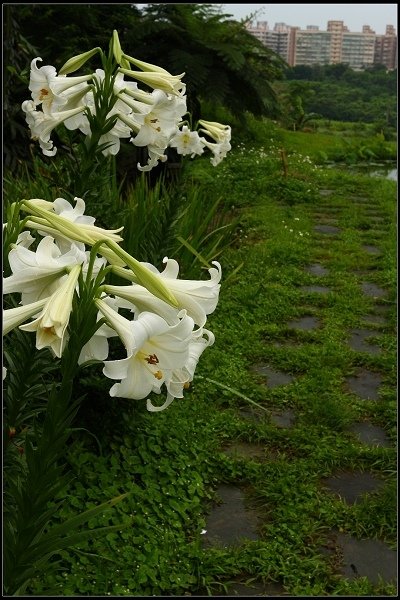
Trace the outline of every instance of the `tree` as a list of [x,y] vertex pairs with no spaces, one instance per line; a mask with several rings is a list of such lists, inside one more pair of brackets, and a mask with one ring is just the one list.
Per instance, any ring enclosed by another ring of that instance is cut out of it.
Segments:
[[125,37],[121,36],[121,43],[129,47],[136,45],[137,57],[160,65],[172,72],[178,73],[186,72],[188,107],[196,119],[200,116],[201,102],[206,99],[211,103],[222,104],[240,118],[246,110],[255,115],[270,115],[277,109],[277,99],[271,84],[275,79],[281,77],[285,64],[283,60],[266,47],[246,30],[244,25],[219,12],[219,6],[210,4],[162,4],[148,4],[144,10],[140,42],[133,40],[129,31]]

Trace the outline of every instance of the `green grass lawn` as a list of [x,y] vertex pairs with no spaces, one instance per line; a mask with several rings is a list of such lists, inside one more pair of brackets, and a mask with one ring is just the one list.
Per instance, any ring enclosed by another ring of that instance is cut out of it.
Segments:
[[[239,218],[234,244],[221,255],[223,274],[219,305],[206,324],[215,334],[217,340],[200,361],[192,387],[183,400],[176,400],[164,413],[147,414],[143,403],[108,397],[109,384],[101,375],[101,368],[84,370],[76,393],[87,393],[76,423],[77,429],[68,448],[68,461],[74,475],[59,517],[64,518],[127,491],[132,494],[112,510],[90,521],[88,527],[121,523],[121,530],[60,553],[58,567],[32,582],[29,594],[82,595],[195,595],[200,589],[212,594],[237,578],[279,583],[288,594],[296,596],[396,595],[396,587],[388,583],[372,584],[364,577],[352,580],[340,575],[336,558],[320,552],[334,530],[360,538],[381,539],[391,548],[396,548],[396,245],[396,183],[314,166],[311,158],[322,138],[318,134],[283,134],[290,153],[284,177],[280,140],[269,140],[262,146],[239,145],[215,170],[205,158],[191,164],[184,171],[185,180],[202,181],[210,199],[222,196],[224,204]],[[241,486],[262,520],[258,539],[237,547],[202,549],[201,538],[209,508],[220,482]],[[367,471],[383,479],[383,488],[354,505],[348,505],[325,490],[320,481],[340,471]],[[382,353],[375,355],[354,351],[347,342],[350,330],[361,327],[364,315],[372,313],[378,304],[387,306],[387,322],[374,330]],[[346,379],[362,367],[382,375],[379,401],[363,400],[346,388]],[[352,423],[366,420],[384,429],[392,445],[386,448],[365,446],[349,431]],[[252,367],[265,363],[294,377],[291,385],[269,388]],[[222,448],[236,442],[260,445],[265,451],[265,461],[228,456]],[[269,419],[273,410],[294,412],[296,422],[292,428],[279,428]],[[287,323],[306,315],[315,317],[320,325],[312,331],[293,331]],[[333,217],[340,232],[335,236],[315,234],[314,226]],[[361,287],[365,279],[388,292],[379,302],[363,293]],[[325,277],[311,276],[304,268],[319,262],[329,270]],[[308,293],[301,288],[312,284],[329,287],[328,294]],[[253,409],[261,415],[257,420],[244,419],[242,411]],[[365,245],[379,247],[381,255],[367,254]],[[370,208],[374,208],[383,220],[374,222]]]

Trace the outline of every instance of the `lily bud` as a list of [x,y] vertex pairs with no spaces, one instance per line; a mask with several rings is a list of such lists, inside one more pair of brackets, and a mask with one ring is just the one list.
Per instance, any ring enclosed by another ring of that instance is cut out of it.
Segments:
[[67,338],[66,332],[72,308],[72,304],[78,278],[81,271],[81,265],[76,265],[71,268],[66,279],[52,295],[47,299],[42,311],[36,319],[30,323],[20,326],[21,331],[36,332],[36,348],[39,350],[45,347],[50,347],[56,356],[60,358],[62,354]]
[[138,59],[133,58],[123,53],[123,57],[128,61],[138,67],[143,71],[152,72],[162,73],[167,75],[171,74],[166,70],[156,65],[138,60]]
[[134,71],[122,68],[121,67],[118,71],[138,80],[154,89],[158,89],[170,94],[179,95],[180,90],[185,90],[187,85],[181,81],[181,80],[185,73],[175,76],[163,70],[143,72],[141,71]]
[[112,45],[113,54],[116,61],[121,67],[129,69],[129,63],[125,57],[122,51],[119,39],[118,32],[115,30],[113,30]]
[[49,298],[45,298],[33,303],[26,305],[15,307],[17,308],[7,309],[3,311],[3,336],[8,334],[12,330],[23,323],[30,318],[36,315],[45,305],[48,299]]
[[48,210],[44,210],[30,201],[25,200],[22,207],[37,218],[30,219],[32,223],[39,222],[40,227],[42,218],[45,222],[44,225],[48,224],[57,231],[66,237],[73,240],[85,243],[89,245],[94,245],[97,241],[104,240],[122,241],[122,238],[116,234],[124,228],[122,227],[115,230],[106,230],[92,225],[81,223],[75,223],[63,217],[53,213]]
[[[144,287],[155,296],[166,302],[171,306],[178,307],[178,303],[175,297],[159,275],[153,272],[121,248],[118,244],[113,241],[107,241],[106,243],[109,248],[133,271],[137,278],[137,282]],[[100,248],[98,253],[102,253],[102,249]]]
[[80,68],[93,56],[98,52],[102,50],[98,47],[91,50],[73,57],[68,60],[59,71],[59,75],[67,75],[74,72]]

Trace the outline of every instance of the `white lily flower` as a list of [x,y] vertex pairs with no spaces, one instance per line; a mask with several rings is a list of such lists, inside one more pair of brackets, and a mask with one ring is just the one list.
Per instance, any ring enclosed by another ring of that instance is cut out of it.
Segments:
[[165,149],[171,136],[175,135],[182,117],[187,111],[186,98],[178,98],[168,95],[159,89],[152,92],[153,104],[147,104],[133,100],[131,101],[138,111],[134,116],[135,121],[140,124],[140,130],[132,141],[135,146],[154,146]]
[[85,106],[81,106],[71,110],[58,112],[49,114],[36,110],[32,108],[33,103],[30,101],[24,101],[22,105],[22,109],[26,114],[26,119],[31,131],[31,136],[33,140],[38,140],[43,153],[47,156],[54,156],[58,149],[53,147],[53,143],[50,139],[50,135],[52,130],[69,118],[85,110]]
[[168,392],[175,397],[183,397],[183,388],[186,388],[193,379],[198,362],[204,350],[213,344],[215,340],[215,336],[211,331],[201,328],[192,332],[192,337],[189,346],[189,356],[187,362],[182,369],[173,371],[170,379],[167,383]]
[[196,131],[191,131],[187,126],[183,126],[181,130],[178,130],[169,142],[169,146],[176,148],[178,154],[185,155],[191,155],[191,159],[196,155],[201,155],[204,151],[204,146],[199,135]]
[[16,245],[20,245],[22,247],[29,248],[35,240],[36,239],[32,236],[31,236],[29,231],[25,230],[19,234],[16,243]]
[[55,199],[53,202],[46,201],[42,199],[30,199],[29,201],[32,206],[49,211],[62,217],[73,223],[93,225],[95,221],[94,217],[84,214],[85,208],[85,203],[83,199],[76,197],[74,198],[75,206],[73,207],[71,203],[65,199],[60,197]]
[[53,209],[56,214],[74,223],[80,224],[93,225],[95,221],[94,217],[88,215],[84,215],[86,205],[83,199],[76,197],[74,198],[75,204],[74,208],[70,202],[63,198],[56,198],[53,203]]
[[[73,131],[78,129],[85,135],[90,135],[90,124],[85,112],[78,113],[78,114],[70,117],[64,121],[64,125],[68,130]],[[81,103],[90,113],[95,114],[95,106],[94,97],[91,85],[90,88],[89,90],[82,99]]]
[[[66,102],[62,107],[64,111],[71,110],[83,106],[86,108],[88,107],[88,99],[92,97],[92,92],[93,86],[86,83],[78,84],[69,90],[68,96],[65,94]],[[64,123],[66,125],[67,122],[72,124],[72,120],[76,118],[74,116],[67,119]]]
[[75,291],[78,278],[82,267],[76,264],[71,270],[65,280],[52,295],[47,301],[39,316],[31,323],[19,326],[21,330],[31,332],[36,332],[36,348],[39,350],[45,347],[50,347],[56,356],[60,358],[64,349],[67,340],[66,331],[72,309],[72,302]]
[[183,368],[175,369],[169,373],[169,377],[165,381],[168,392],[166,401],[160,406],[156,406],[152,404],[151,399],[147,399],[147,410],[154,412],[158,412],[168,407],[175,398],[183,398],[183,390],[187,388],[193,379],[195,370],[199,361],[200,357],[206,348],[214,343],[215,339],[214,335],[209,331],[205,329],[199,329],[192,332],[191,339],[189,346],[189,357]]
[[117,119],[116,123],[111,130],[107,133],[102,135],[99,140],[99,145],[107,143],[108,147],[103,150],[102,153],[105,156],[114,156],[119,153],[120,147],[120,139],[125,138],[130,138],[131,134],[130,128],[128,128],[125,124],[121,122]]
[[104,292],[110,295],[126,300],[129,303],[122,303],[117,300],[118,306],[122,308],[129,308],[137,313],[144,312],[153,312],[157,314],[167,321],[167,323],[171,325],[179,322],[179,310],[173,307],[164,301],[150,293],[147,289],[141,285],[135,284],[122,286],[104,285]]
[[149,156],[147,164],[143,166],[137,163],[138,170],[144,172],[148,172],[152,170],[158,163],[158,161],[164,162],[167,161],[168,156],[162,153],[166,149],[161,149],[155,146],[148,146],[147,148]]
[[[102,324],[89,341],[82,348],[78,361],[79,365],[91,360],[104,361],[108,356],[109,351],[108,338],[117,336],[117,332],[106,324]],[[107,297],[102,300],[112,308],[118,310],[116,302],[112,299]],[[97,322],[102,318],[102,314],[99,312],[97,316]]]
[[179,266],[176,260],[165,257],[163,261],[166,266],[163,272],[160,273],[153,265],[145,263],[149,269],[158,274],[161,279],[167,286],[176,299],[178,304],[178,309],[185,309],[196,325],[203,327],[206,321],[206,316],[212,313],[215,309],[217,305],[219,297],[221,274],[221,265],[216,261],[212,262],[217,267],[209,269],[210,277],[209,281],[177,279],[179,271]]
[[216,167],[226,156],[231,147],[230,142],[226,141],[218,143],[212,143],[202,137],[199,138],[205,146],[210,149],[214,156],[211,159],[211,164]]
[[117,313],[101,300],[95,300],[96,305],[105,317],[109,325],[116,330],[127,351],[127,358],[120,360],[106,362],[103,372],[107,377],[121,381],[110,388],[110,395],[134,399],[143,399],[152,392],[160,393],[162,385],[174,369],[180,369],[187,363],[189,355],[189,344],[193,327],[193,319],[182,313],[182,319],[175,325],[169,326],[167,322],[158,315],[148,312],[140,313],[137,320],[130,321]]
[[[80,365],[87,362],[91,360],[104,361],[108,356],[109,351],[109,347],[107,338],[110,337],[105,329],[102,325],[96,332],[92,337],[83,347],[80,353],[78,360],[78,364]],[[115,335],[115,332],[112,333]]]
[[158,164],[158,161],[164,162],[168,159],[164,152],[168,145],[170,138],[174,135],[177,130],[182,117],[186,112],[186,99],[168,96],[160,90],[156,90],[151,94],[147,95],[152,98],[152,104],[145,103],[134,100],[130,100],[123,94],[118,95],[122,99],[138,112],[132,112],[130,115],[118,114],[119,119],[131,129],[137,135],[129,140],[135,145],[140,147],[147,146],[149,157],[147,165],[141,166],[139,162],[136,167],[141,171],[149,171]]
[[12,330],[20,325],[30,318],[36,316],[41,310],[47,302],[48,298],[45,298],[38,301],[25,305],[10,309],[3,310],[3,336],[7,334]]
[[25,305],[49,296],[60,286],[60,278],[65,277],[66,268],[81,264],[87,260],[85,252],[81,251],[76,245],[72,244],[69,251],[63,255],[52,237],[46,236],[39,243],[35,252],[19,244],[10,250],[8,259],[13,274],[3,280],[3,293],[9,293],[18,292],[22,294],[21,303]]
[[55,67],[48,65],[38,68],[36,63],[43,60],[39,57],[32,60],[31,67],[29,89],[31,91],[33,100],[35,105],[42,104],[43,113],[47,113],[57,112],[68,100],[68,95],[62,95],[63,92],[79,84],[89,81],[94,76],[90,75],[75,77],[58,76]]
[[231,127],[228,125],[224,125],[217,122],[211,122],[202,120],[198,120],[198,124],[204,128],[199,130],[207,134],[211,137],[217,142],[231,142]]
[[204,126],[198,130],[204,133],[214,139],[216,143],[211,142],[202,137],[200,137],[201,142],[208,148],[211,150],[214,156],[211,160],[212,166],[217,166],[226,156],[227,152],[232,149],[230,144],[231,136],[231,126],[221,124],[217,122],[211,122],[202,120],[198,120],[198,124]]

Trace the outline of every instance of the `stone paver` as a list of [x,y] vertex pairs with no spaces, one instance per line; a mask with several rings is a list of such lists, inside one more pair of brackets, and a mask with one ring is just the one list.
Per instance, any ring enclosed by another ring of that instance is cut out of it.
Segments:
[[268,388],[274,388],[281,385],[286,385],[292,382],[293,378],[291,375],[274,369],[268,365],[260,365],[252,367],[252,371],[264,377],[267,379],[266,384]]
[[271,411],[271,419],[272,423],[281,428],[291,428],[295,425],[296,417],[294,411],[288,409],[284,411]]
[[351,332],[351,336],[348,343],[353,350],[362,352],[366,352],[373,355],[379,355],[382,353],[382,349],[378,346],[368,341],[368,338],[372,336],[376,336],[376,332],[372,330],[366,329],[353,329]]
[[306,271],[311,274],[317,276],[326,276],[329,272],[327,268],[322,265],[318,263],[317,263],[309,265],[305,269]]
[[381,250],[377,247],[373,245],[368,244],[366,245],[362,245],[362,249],[367,253],[373,255],[379,255],[381,254]]
[[365,495],[377,491],[384,485],[383,481],[372,474],[367,472],[342,472],[322,480],[322,484],[337,495],[343,500],[349,504],[355,504]]
[[389,447],[391,445],[388,437],[383,429],[368,422],[358,422],[360,423],[355,423],[350,427],[350,431],[356,435],[360,442],[366,444],[370,446],[385,447]]
[[362,290],[365,295],[369,297],[376,298],[383,298],[387,296],[387,291],[377,285],[373,283],[367,282],[363,282],[361,285]]
[[291,329],[303,330],[306,331],[315,329],[319,327],[320,322],[316,317],[312,316],[305,316],[298,319],[291,321],[286,326]]
[[327,224],[322,224],[314,226],[314,230],[318,233],[326,234],[335,235],[341,232],[341,230],[339,227]]
[[214,593],[214,596],[245,597],[249,596],[262,597],[273,597],[289,595],[284,589],[282,585],[274,582],[266,584],[261,581],[251,581],[247,586],[245,582],[239,582],[229,585],[226,592]]
[[227,446],[222,449],[222,452],[233,458],[241,458],[248,459],[265,460],[266,456],[264,448],[262,445],[246,443],[244,442],[235,442]]
[[396,583],[397,577],[397,552],[379,540],[357,539],[347,534],[341,533],[337,533],[337,543],[341,549],[342,559],[342,564],[340,570],[342,575],[349,579],[354,579],[358,577],[367,577],[373,584],[378,585],[381,577],[386,583]]
[[300,290],[308,293],[315,293],[326,294],[331,292],[332,291],[329,287],[323,286],[314,285],[310,285],[308,286],[302,286],[301,285]]
[[382,376],[378,373],[373,372],[365,369],[359,369],[354,375],[346,378],[350,390],[361,398],[367,400],[378,400],[379,396],[379,387],[382,382]]
[[[385,218],[369,198],[350,195],[348,200],[360,214],[354,229],[366,233],[361,233],[361,248],[366,254],[358,266],[365,269],[353,272],[360,277],[359,284],[364,295],[375,300],[371,313],[360,318],[360,322],[382,329],[387,324],[386,313],[389,309],[386,304],[381,312],[379,298],[383,303],[389,292],[369,281],[376,271],[382,250],[368,241],[380,244],[380,234]],[[357,539],[345,533],[335,532],[328,552],[337,554],[335,561],[342,576],[351,579],[366,576],[374,584],[379,583],[380,576],[386,582],[395,582],[397,570],[397,553],[381,541],[373,539]],[[236,486],[223,484],[216,490],[222,501],[221,505],[213,507],[206,521],[206,533],[202,538],[203,547],[239,545],[246,541],[259,539],[258,529],[260,522],[255,511],[245,507],[245,497],[243,491]],[[338,472],[321,480],[321,485],[327,494],[334,494],[344,503],[351,505],[366,501],[371,494],[377,494],[385,484],[384,479],[372,472],[356,470]],[[320,257],[325,256],[327,244],[340,247],[341,241],[338,235],[343,230],[337,225],[340,208],[329,205],[318,208],[313,216],[318,223],[313,228],[317,242],[320,248]],[[363,400],[379,400],[379,390],[384,375],[359,367],[354,374],[346,378],[347,389]],[[230,583],[227,590],[216,593],[216,596],[244,597],[249,596],[287,596],[281,584],[268,584],[258,581],[247,583],[242,573],[236,581]],[[373,447],[387,448],[392,445],[384,429],[367,421],[353,423],[347,430],[354,435],[354,442]],[[256,423],[267,420],[277,427],[291,429],[296,424],[296,413],[291,409],[270,409],[268,414],[250,407],[239,411],[241,416]],[[221,451],[234,458],[267,461],[274,459],[271,453],[261,445],[237,441],[225,446]],[[348,344],[354,351],[377,355],[382,354],[382,349],[368,338],[378,338],[379,331],[361,327],[348,331]],[[267,363],[251,367],[254,373],[265,378],[267,388],[273,388],[290,384],[295,379],[292,375],[277,370]],[[302,306],[302,313],[312,313],[287,322],[287,329],[308,331],[315,329],[321,325],[310,299],[304,298],[309,301],[309,308]],[[304,267],[304,271],[316,277],[325,277],[330,271],[316,253],[315,262]],[[324,295],[333,292],[330,287],[319,285],[306,285],[299,288],[302,292]],[[274,347],[299,346],[289,339],[273,342]],[[318,192],[323,196],[334,194],[334,190],[322,189]],[[366,237],[374,230],[374,238]]]
[[368,314],[369,315],[364,315],[362,318],[363,321],[372,325],[381,326],[385,325],[387,322],[387,320],[384,315]]
[[206,523],[205,528],[206,532],[201,538],[203,547],[215,546],[226,547],[231,545],[238,546],[244,543],[248,540],[257,540],[259,537],[257,530],[259,523],[259,519],[254,510],[249,509],[245,505],[245,495],[241,489],[233,485],[221,484],[216,491],[218,497],[222,500],[222,504],[213,507],[206,519]]

